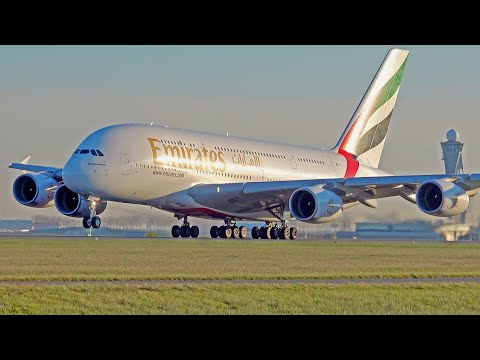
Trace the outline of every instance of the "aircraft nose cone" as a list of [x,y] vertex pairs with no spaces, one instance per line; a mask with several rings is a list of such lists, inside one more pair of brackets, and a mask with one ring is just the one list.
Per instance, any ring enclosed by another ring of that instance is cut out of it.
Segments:
[[74,171],[74,167],[72,163],[72,158],[70,158],[65,165],[62,172],[62,177],[65,185],[69,188],[71,187],[69,186],[73,183],[75,176]]
[[71,157],[65,165],[63,169],[62,176],[64,183],[67,187],[69,189],[75,192],[79,193],[83,191],[83,186],[85,182],[84,176],[81,170],[81,165],[78,159]]

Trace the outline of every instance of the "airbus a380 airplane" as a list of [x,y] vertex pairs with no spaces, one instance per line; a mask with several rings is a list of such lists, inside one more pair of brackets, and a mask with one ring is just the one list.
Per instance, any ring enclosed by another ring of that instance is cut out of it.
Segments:
[[311,147],[286,145],[243,138],[222,136],[193,131],[135,124],[114,125],[95,131],[82,142],[63,168],[56,168],[28,165],[29,157],[21,163],[13,163],[9,167],[25,171],[13,183],[13,195],[18,202],[27,206],[41,208],[55,205],[58,211],[66,216],[82,218],[84,227],[100,227],[101,222],[98,216],[105,210],[108,201],[148,205],[173,213],[178,220],[183,219],[183,225],[172,227],[172,237],[199,237],[199,228],[188,223],[189,217],[199,217],[223,221],[222,227],[212,226],[209,232],[213,238],[244,238],[248,236],[246,226],[236,227],[236,221],[243,220],[265,221],[266,226],[252,229],[252,238],[268,238],[297,239],[297,229],[288,225],[294,219],[308,223],[323,223],[337,220],[345,210],[359,204],[375,208],[379,198],[399,196],[417,205],[421,211],[434,216],[447,217],[463,213],[469,207],[469,199],[480,191],[480,174],[393,176],[378,168],[390,121],[397,98],[408,55],[407,50],[390,50],[335,147],[327,152]]

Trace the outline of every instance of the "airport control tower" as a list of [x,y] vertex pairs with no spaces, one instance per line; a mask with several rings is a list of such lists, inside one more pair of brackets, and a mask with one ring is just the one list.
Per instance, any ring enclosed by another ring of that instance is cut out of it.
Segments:
[[462,153],[463,148],[464,144],[458,141],[459,137],[458,132],[451,128],[446,135],[447,141],[441,143],[442,148],[443,152],[443,156],[442,160],[444,161],[445,169],[445,174],[463,174],[464,172],[463,168]]
[[[447,141],[441,143],[443,154],[443,158],[445,169],[445,174],[464,174],[462,155],[462,152],[464,144],[458,141],[459,137],[458,132],[451,128],[446,135]],[[436,231],[440,233],[446,241],[456,241],[460,235],[464,235],[468,234],[471,228],[471,224],[467,224],[466,217],[468,210],[466,212],[452,218],[455,223],[447,223],[437,227]]]

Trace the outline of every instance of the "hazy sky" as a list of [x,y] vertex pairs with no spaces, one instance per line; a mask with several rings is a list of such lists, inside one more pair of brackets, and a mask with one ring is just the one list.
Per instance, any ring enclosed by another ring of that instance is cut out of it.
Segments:
[[[446,131],[455,127],[464,143],[464,163],[466,172],[480,172],[474,156],[480,152],[478,113],[480,99],[480,46],[414,46],[404,45],[358,46],[0,46],[0,147],[0,218],[29,218],[36,214],[57,215],[55,208],[43,210],[27,208],[15,202],[11,190],[13,182],[20,172],[8,168],[9,163],[18,162],[32,154],[31,164],[62,166],[81,141],[94,130],[112,124],[130,122],[163,124],[218,133],[227,133],[294,144],[305,144],[328,148],[335,144],[389,49],[399,47],[411,50],[381,163],[382,168],[395,174],[443,173],[439,142],[444,140]],[[380,209],[374,210],[359,206],[350,212],[355,215],[370,220],[388,217],[431,219],[404,200],[379,200]],[[123,215],[130,212],[159,216],[162,212],[129,205],[109,206],[104,216]],[[480,200],[473,198],[474,210],[480,205]]]

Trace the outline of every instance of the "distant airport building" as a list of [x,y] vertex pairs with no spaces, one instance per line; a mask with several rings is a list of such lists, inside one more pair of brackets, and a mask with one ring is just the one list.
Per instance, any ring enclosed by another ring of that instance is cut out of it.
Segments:
[[337,232],[337,238],[342,239],[373,240],[436,240],[438,241],[443,239],[434,229],[431,223],[419,221],[410,221],[412,222],[396,223],[379,223],[363,222],[355,224],[355,231],[347,231]]
[[0,232],[28,232],[32,230],[33,225],[33,221],[31,220],[0,220]]

